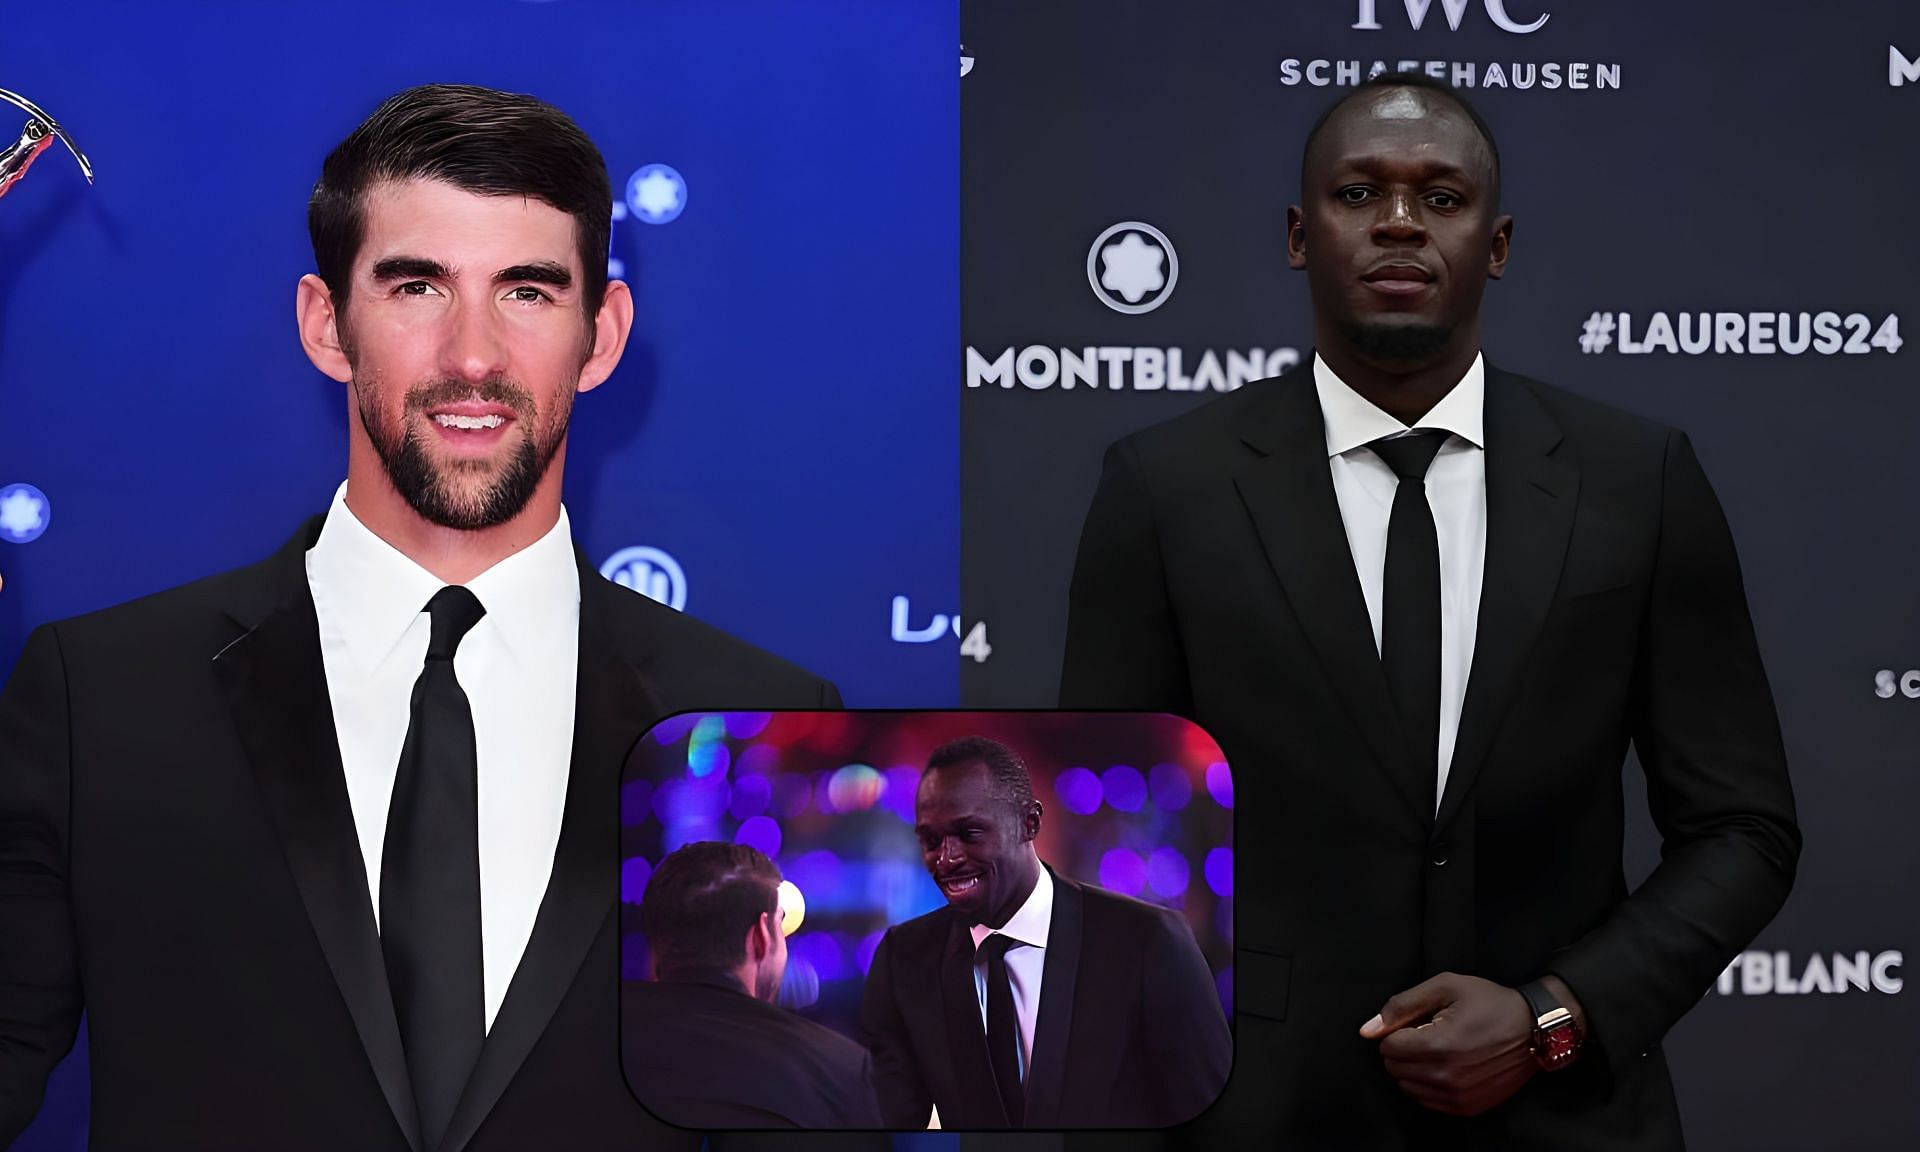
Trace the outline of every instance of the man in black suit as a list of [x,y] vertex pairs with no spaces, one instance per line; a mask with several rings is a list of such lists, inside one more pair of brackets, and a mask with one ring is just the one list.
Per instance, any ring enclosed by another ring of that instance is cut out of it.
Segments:
[[1043,819],[1023,763],[1011,749],[980,736],[943,744],[930,758],[916,795],[916,828],[926,864],[948,905],[888,930],[874,954],[866,985],[861,1024],[873,1060],[881,1109],[889,1128],[924,1128],[933,1108],[943,1129],[1162,1127],[1193,1118],[1218,1096],[1233,1060],[1232,1043],[1210,971],[1186,923],[1174,912],[1074,882],[1043,866],[1033,846]]
[[331,506],[264,562],[34,632],[0,702],[0,1143],[24,1128],[85,1007],[91,1036],[92,1147],[452,1150],[697,1148],[699,1136],[666,1129],[635,1103],[617,1071],[616,786],[627,751],[657,718],[692,707],[836,707],[831,684],[601,578],[572,544],[560,494],[571,398],[605,381],[621,357],[633,312],[626,286],[605,279],[611,191],[599,152],[567,117],[532,98],[461,86],[427,86],[391,98],[328,157],[308,213],[319,273],[299,282],[298,329],[310,359],[344,386],[350,430],[347,479]]
[[[1499,212],[1499,164],[1490,133],[1455,91],[1416,77],[1386,77],[1353,90],[1314,129],[1303,157],[1301,205],[1288,209],[1288,262],[1309,275],[1317,354],[1299,377],[1261,383],[1113,445],[1085,527],[1072,584],[1062,705],[1170,709],[1204,724],[1234,763],[1240,824],[1236,971],[1237,1068],[1232,1087],[1193,1135],[1257,1132],[1288,1147],[1642,1149],[1679,1147],[1679,1119],[1659,1039],[1778,910],[1792,882],[1800,845],[1780,736],[1726,521],[1684,434],[1483,364],[1478,317],[1483,286],[1506,268],[1513,221]],[[1664,861],[1633,893],[1622,878],[1622,761],[1637,749]]]
[[628,983],[623,992],[623,1067],[630,1088],[649,1110],[673,1124],[697,1128],[880,1128],[867,1050],[838,1033],[776,1005],[787,958],[780,894],[781,874],[771,859],[747,845],[696,841],[669,854],[649,880],[640,910],[656,980]]

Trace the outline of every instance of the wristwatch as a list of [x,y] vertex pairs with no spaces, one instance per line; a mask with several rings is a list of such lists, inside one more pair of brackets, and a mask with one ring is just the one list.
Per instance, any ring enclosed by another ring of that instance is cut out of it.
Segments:
[[1552,1071],[1566,1067],[1576,1060],[1585,1037],[1582,1029],[1572,1013],[1539,981],[1521,986],[1520,990],[1535,1021],[1532,1033],[1531,1048],[1535,1061],[1543,1070]]

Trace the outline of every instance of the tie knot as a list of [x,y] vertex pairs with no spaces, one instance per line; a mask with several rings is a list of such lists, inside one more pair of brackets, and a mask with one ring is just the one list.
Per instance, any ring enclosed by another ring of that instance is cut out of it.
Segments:
[[1400,480],[1423,480],[1432,462],[1449,435],[1444,430],[1416,429],[1410,434],[1404,434],[1372,441],[1368,445],[1393,471]]
[[463,637],[485,614],[485,607],[465,586],[452,585],[443,588],[432,597],[425,609],[431,616],[431,631],[427,660],[452,660]]
[[978,955],[990,962],[1004,958],[1005,954],[1014,947],[1023,946],[1022,942],[1004,934],[996,932],[986,937],[978,947]]

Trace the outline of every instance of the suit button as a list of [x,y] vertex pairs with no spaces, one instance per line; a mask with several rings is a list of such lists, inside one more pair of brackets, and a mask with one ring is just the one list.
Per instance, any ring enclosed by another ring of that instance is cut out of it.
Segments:
[[1448,847],[1444,842],[1431,846],[1431,864],[1436,867],[1440,867],[1446,865],[1448,861]]

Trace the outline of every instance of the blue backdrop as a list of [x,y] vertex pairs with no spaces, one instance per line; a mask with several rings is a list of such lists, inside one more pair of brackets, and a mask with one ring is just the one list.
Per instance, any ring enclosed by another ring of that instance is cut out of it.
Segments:
[[[914,628],[958,604],[958,432],[951,357],[958,340],[958,44],[956,0],[811,0],[807,3],[472,0],[326,3],[65,4],[16,8],[0,41],[0,86],[26,95],[62,121],[95,163],[90,189],[64,153],[48,152],[0,204],[0,488],[30,483],[46,500],[16,498],[0,533],[0,676],[9,671],[31,627],[260,559],[328,501],[346,466],[343,390],[310,367],[294,338],[294,282],[312,267],[303,213],[323,155],[389,93],[441,79],[533,92],[573,115],[605,154],[617,198],[612,253],[637,300],[635,335],[613,380],[576,404],[566,492],[575,535],[597,565],[632,547],[665,553],[684,580],[653,552],[624,567],[625,579],[684,599],[684,610],[838,681],[850,706],[955,704],[960,640],[895,641],[894,598],[906,596]],[[85,1069],[70,1059],[20,1148],[80,1148],[84,1141]],[[673,170],[625,195],[631,176],[656,163]],[[11,140],[25,117],[5,109],[0,134]]]

